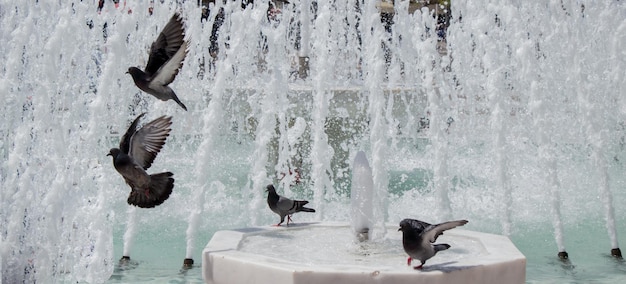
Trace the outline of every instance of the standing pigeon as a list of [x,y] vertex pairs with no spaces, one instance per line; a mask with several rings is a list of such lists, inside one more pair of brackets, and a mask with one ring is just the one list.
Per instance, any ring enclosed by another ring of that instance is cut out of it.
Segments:
[[280,216],[280,222],[274,226],[280,226],[284,221],[285,216],[288,216],[287,225],[292,221],[290,217],[293,213],[300,212],[315,212],[315,210],[311,208],[303,207],[309,202],[307,201],[291,200],[291,199],[278,195],[273,185],[271,184],[267,186],[268,197],[267,198],[267,202],[269,206],[272,211]]
[[188,42],[183,40],[185,32],[182,20],[179,13],[175,13],[159,35],[156,41],[152,43],[148,61],[144,71],[136,67],[130,67],[127,72],[131,75],[136,86],[145,92],[152,95],[161,100],[165,101],[172,99],[182,107],[186,111],[186,107],[179,99],[173,90],[168,86],[175,78],[183,64],[183,61],[187,53]]
[[465,225],[469,221],[465,220],[450,221],[434,225],[421,221],[413,219],[405,219],[400,222],[400,228],[397,230],[403,232],[403,247],[405,251],[409,256],[406,264],[410,266],[413,259],[418,259],[422,263],[418,266],[414,267],[414,269],[421,269],[425,262],[432,257],[439,251],[448,249],[451,246],[447,244],[433,244],[440,235],[446,230]]
[[145,171],[149,168],[164,144],[171,130],[171,117],[162,116],[148,123],[138,130],[136,130],[139,120],[146,113],[143,113],[136,118],[127,131],[122,137],[119,148],[112,148],[108,155],[112,156],[115,169],[121,174],[126,182],[131,188],[131,192],[127,200],[128,204],[144,208],[151,208],[161,204],[171,195],[174,184],[174,180],[172,172],[166,172],[150,175]]

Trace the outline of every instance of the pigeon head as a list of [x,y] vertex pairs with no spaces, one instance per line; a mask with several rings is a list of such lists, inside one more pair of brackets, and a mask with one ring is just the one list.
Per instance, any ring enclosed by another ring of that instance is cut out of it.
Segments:
[[401,221],[399,225],[401,227],[397,230],[400,231],[409,231],[414,229],[417,225],[415,225],[412,219],[405,219]]
[[127,72],[126,73],[130,74],[136,82],[139,79],[145,80],[146,75],[143,71],[136,67],[129,67]]
[[399,226],[398,231],[403,231],[408,228],[409,228],[409,226],[406,221],[408,220],[405,219],[400,222],[400,228]]
[[272,184],[268,184],[266,188],[266,192],[268,192],[268,201],[269,203],[271,199],[271,202],[275,204],[280,198],[280,197],[277,193],[275,188]]
[[109,154],[108,152],[107,156],[112,156],[114,160],[121,152],[121,150],[117,148],[111,148]]

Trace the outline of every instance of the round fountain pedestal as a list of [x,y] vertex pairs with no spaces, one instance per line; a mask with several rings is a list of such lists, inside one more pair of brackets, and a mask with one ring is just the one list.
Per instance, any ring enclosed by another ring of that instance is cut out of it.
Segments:
[[[525,283],[526,258],[507,237],[496,235],[457,229],[450,230],[438,238],[437,243],[447,243],[451,245],[450,249],[441,252],[427,261],[422,270],[414,270],[411,266],[407,266],[407,256],[402,250],[401,233],[397,231],[398,226],[387,226],[387,236],[384,240],[360,243],[352,235],[350,227],[347,223],[316,223],[314,224],[298,224],[288,227],[258,227],[235,230],[219,231],[212,238],[203,251],[203,277],[206,283],[275,283],[279,284],[294,283],[430,283]],[[419,261],[415,260],[412,265],[419,265]]]

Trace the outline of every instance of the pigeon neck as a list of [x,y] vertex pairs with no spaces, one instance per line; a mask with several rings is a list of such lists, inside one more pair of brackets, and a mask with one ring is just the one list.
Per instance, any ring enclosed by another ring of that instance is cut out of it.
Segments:
[[114,154],[113,159],[114,167],[117,169],[121,168],[125,166],[133,163],[133,162],[127,154],[120,151],[115,156]]
[[133,80],[137,83],[143,83],[143,81],[146,81],[148,76],[141,70],[135,67],[130,67],[128,71],[128,73],[132,76]]
[[411,229],[407,230],[404,230],[403,233],[403,243],[405,243],[405,241],[413,241],[419,239],[419,234],[413,230],[409,230]]
[[268,193],[268,200],[277,202],[279,200],[279,196],[276,192],[275,190],[269,190]]

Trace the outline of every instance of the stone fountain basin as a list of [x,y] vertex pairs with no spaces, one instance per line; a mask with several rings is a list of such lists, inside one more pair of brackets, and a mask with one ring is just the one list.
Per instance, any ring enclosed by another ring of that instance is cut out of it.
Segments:
[[[220,231],[214,235],[203,251],[202,275],[206,283],[224,284],[251,283],[274,283],[278,284],[299,283],[412,283],[525,283],[526,258],[507,237],[503,236],[459,229],[450,230],[438,238],[437,243],[447,243],[451,245],[450,249],[439,253],[428,261],[422,270],[415,270],[406,264],[407,256],[402,249],[401,233],[397,231],[398,226],[388,225],[385,238],[364,243],[356,242],[348,223],[310,223],[293,225],[289,227],[257,227]],[[412,265],[419,265],[419,261],[415,261]]]

